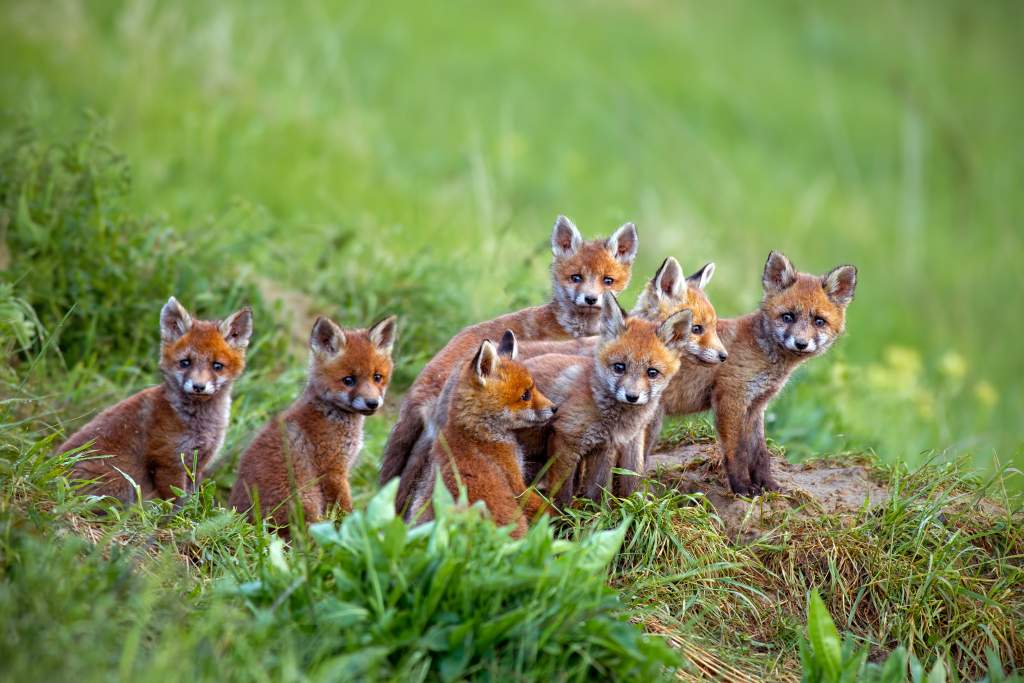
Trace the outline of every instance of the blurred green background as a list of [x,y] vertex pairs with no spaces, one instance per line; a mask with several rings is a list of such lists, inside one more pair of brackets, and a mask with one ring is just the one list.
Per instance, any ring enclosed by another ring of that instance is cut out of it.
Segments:
[[[558,212],[568,214],[588,236],[604,235],[628,219],[639,224],[641,251],[627,304],[665,256],[674,255],[690,270],[712,259],[719,267],[709,292],[722,317],[748,312],[760,298],[760,271],[769,249],[781,249],[802,269],[819,272],[849,261],[861,272],[845,338],[829,356],[810,362],[770,412],[768,431],[793,457],[849,449],[875,449],[883,459],[918,463],[932,450],[972,458],[981,469],[1024,460],[1019,336],[1024,330],[1021,281],[1024,133],[1024,11],[1018,2],[701,3],[656,1],[557,3],[100,2],[7,2],[0,3],[0,89],[7,133],[27,123],[51,138],[66,139],[98,126],[131,166],[130,210],[163,220],[196,249],[196,262],[302,298],[351,325],[392,309],[402,315],[402,383],[461,325],[545,299],[549,228]],[[213,243],[231,258],[208,265],[199,254]],[[155,314],[137,323],[156,344]],[[151,381],[153,363],[146,357],[136,383]],[[81,244],[67,243],[69,269]]]

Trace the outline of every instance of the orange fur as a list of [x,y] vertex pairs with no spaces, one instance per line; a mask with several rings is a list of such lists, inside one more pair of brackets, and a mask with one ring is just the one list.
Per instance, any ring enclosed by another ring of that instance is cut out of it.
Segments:
[[311,357],[308,383],[303,393],[292,405],[263,428],[242,456],[238,477],[230,495],[230,506],[254,516],[253,504],[258,495],[260,512],[280,527],[287,526],[291,503],[299,503],[306,522],[319,521],[331,506],[336,505],[348,513],[352,508],[348,475],[361,449],[364,416],[373,414],[382,404],[393,368],[391,352],[395,336],[395,318],[390,316],[366,330],[343,330],[326,318],[318,318],[311,335]]
[[161,344],[160,367],[165,379],[162,384],[144,390],[105,410],[69,438],[58,450],[64,452],[80,448],[91,442],[90,452],[99,456],[79,460],[72,469],[72,479],[90,481],[85,490],[96,495],[108,495],[129,503],[136,499],[136,485],[143,499],[176,498],[175,489],[189,491],[216,457],[222,445],[229,415],[231,386],[245,369],[245,352],[252,330],[252,315],[248,308],[238,311],[223,322],[196,320],[172,296],[161,312]]

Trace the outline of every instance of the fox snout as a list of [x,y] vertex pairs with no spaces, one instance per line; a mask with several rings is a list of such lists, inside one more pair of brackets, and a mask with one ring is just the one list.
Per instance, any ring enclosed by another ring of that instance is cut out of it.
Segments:
[[356,411],[368,415],[374,414],[382,404],[384,398],[382,394],[366,395],[358,394],[351,398],[351,407]]
[[211,376],[207,376],[198,374],[191,376],[186,376],[183,380],[182,387],[186,394],[198,396],[211,396],[216,393],[218,386],[215,378]]

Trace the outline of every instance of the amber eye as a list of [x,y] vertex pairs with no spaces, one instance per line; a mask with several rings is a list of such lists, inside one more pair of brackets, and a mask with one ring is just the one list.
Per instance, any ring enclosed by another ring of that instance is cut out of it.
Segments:
[[220,372],[224,369],[224,365],[221,363],[216,361],[212,363],[212,367],[214,371]]
[[580,273],[575,273],[570,276],[570,280],[574,283],[579,283],[583,281],[583,277]]
[[612,365],[612,368],[615,373],[620,375],[624,373],[626,369],[626,367],[624,363],[619,362]]
[[179,366],[182,368],[186,368],[190,367],[191,363],[191,360],[187,358],[179,360]]
[[820,317],[816,317],[814,321],[815,326],[820,327],[824,327],[827,323],[827,322],[824,318]]
[[781,318],[783,322],[787,323],[791,323],[795,321],[795,316],[791,313],[787,312],[782,314]]
[[532,395],[532,389],[528,389],[522,394],[521,399],[522,401],[526,402],[530,400]]
[[607,276],[603,277],[603,282],[605,286],[612,286],[615,282],[614,278]]
[[356,378],[350,375],[342,378],[342,383],[350,387],[356,384]]
[[691,332],[696,335],[700,335],[703,333],[704,329],[702,325],[693,325],[691,328]]
[[648,377],[652,379],[656,378],[658,377],[660,373],[658,369],[651,367],[653,368],[648,368],[647,373]]
[[381,373],[378,372],[373,374],[373,379],[376,383],[380,383],[382,381],[383,377]]

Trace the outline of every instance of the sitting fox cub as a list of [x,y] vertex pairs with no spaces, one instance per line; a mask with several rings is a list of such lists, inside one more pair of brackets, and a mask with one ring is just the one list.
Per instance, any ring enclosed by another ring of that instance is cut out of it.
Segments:
[[391,354],[396,335],[396,319],[389,316],[366,330],[343,330],[330,320],[321,316],[315,321],[310,338],[311,358],[308,383],[304,392],[290,407],[263,428],[242,456],[237,480],[232,490],[229,503],[237,510],[254,515],[253,505],[258,495],[259,510],[281,528],[288,524],[289,501],[296,500],[301,504],[306,522],[319,521],[330,506],[336,504],[346,511],[351,511],[352,504],[349,486],[349,472],[362,446],[364,416],[375,414],[383,401],[393,368]]
[[[106,457],[84,459],[75,463],[72,479],[92,481],[85,490],[96,495],[112,496],[126,502],[134,502],[137,485],[143,499],[171,499],[176,497],[174,489],[187,491],[216,457],[223,442],[230,412],[232,383],[244,372],[245,354],[252,332],[252,312],[247,306],[221,322],[194,319],[175,298],[171,297],[162,309],[160,318],[161,338],[160,368],[164,376],[162,384],[144,390],[105,410],[67,440],[58,450],[64,453],[92,442],[91,451]],[[186,468],[195,468],[191,478]]]
[[[571,501],[574,490],[579,489],[587,498],[596,499],[608,485],[613,467],[641,470],[644,430],[657,413],[660,396],[680,367],[680,355],[691,341],[692,312],[687,308],[674,313],[662,322],[652,322],[636,317],[625,318],[614,296],[606,295],[602,312],[603,329],[593,354],[589,356],[553,354],[537,356],[524,362],[540,388],[561,405],[545,447],[549,462],[546,489],[560,508]],[[617,478],[614,487],[617,495],[628,495],[635,487],[634,479]],[[532,451],[538,440],[528,433],[523,435],[526,447]]]
[[533,491],[527,493],[522,468],[522,456],[515,437],[515,430],[538,427],[550,421],[557,409],[536,387],[527,369],[516,361],[517,346],[514,334],[507,330],[498,349],[488,340],[483,341],[475,357],[461,368],[452,390],[448,419],[429,453],[430,467],[423,468],[414,493],[413,503],[407,515],[411,521],[428,521],[434,515],[430,503],[438,471],[444,483],[455,498],[459,495],[460,486],[465,488],[469,502],[483,501],[498,526],[514,525],[512,536],[519,539],[527,530],[527,522],[540,508],[543,502]]

